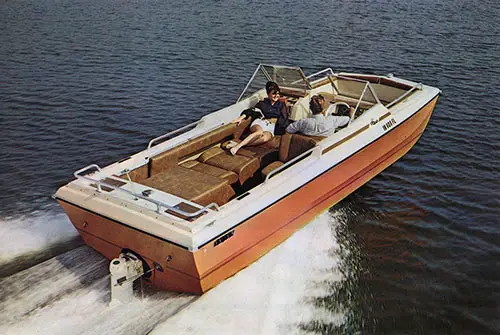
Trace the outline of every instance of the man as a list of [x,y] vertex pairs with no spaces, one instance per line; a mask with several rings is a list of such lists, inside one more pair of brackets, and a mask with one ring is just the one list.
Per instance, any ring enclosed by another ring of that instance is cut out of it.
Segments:
[[328,115],[330,113],[330,109],[327,110],[326,116],[322,113],[325,106],[325,100],[323,96],[319,95],[316,95],[311,98],[309,106],[313,116],[309,118],[299,120],[289,125],[286,130],[289,133],[294,133],[299,132],[305,135],[314,136],[328,136],[334,133],[336,128],[343,126],[349,123],[351,117],[345,116],[340,116]]

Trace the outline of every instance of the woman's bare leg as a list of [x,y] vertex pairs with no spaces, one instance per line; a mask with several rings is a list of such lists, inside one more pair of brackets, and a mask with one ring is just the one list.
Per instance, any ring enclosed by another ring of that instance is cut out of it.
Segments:
[[237,145],[230,149],[231,155],[235,155],[239,149],[240,149],[244,146],[249,146],[258,145],[264,143],[268,141],[272,138],[272,134],[268,132],[264,132],[263,128],[257,125],[251,128],[252,133],[248,136],[241,142]]
[[247,146],[256,146],[267,142],[271,140],[273,136],[270,132],[266,131],[265,130],[262,135],[253,141],[247,144]]
[[237,145],[230,149],[231,154],[234,155],[235,155],[240,148],[256,140],[263,135],[264,132],[263,131],[261,127],[258,127],[261,129],[254,132],[253,132],[249,135],[241,142]]

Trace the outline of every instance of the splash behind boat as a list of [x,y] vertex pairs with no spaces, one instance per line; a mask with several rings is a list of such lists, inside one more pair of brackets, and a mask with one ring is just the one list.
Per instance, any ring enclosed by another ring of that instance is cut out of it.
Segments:
[[[260,64],[236,103],[205,116],[193,123],[151,140],[144,150],[103,168],[93,164],[75,172],[75,180],[60,188],[55,196],[86,243],[111,260],[126,251],[136,254],[147,268],[147,280],[161,289],[201,294],[255,261],[321,213],[354,191],[404,155],[420,138],[430,118],[440,93],[439,89],[392,76],[381,76],[334,72],[329,68],[306,77],[300,68]],[[249,133],[250,119],[238,125],[231,123],[244,110],[253,106],[267,94],[263,88],[267,80],[277,81],[294,121],[309,116],[308,106],[311,95],[321,94],[335,107],[348,106],[355,110],[347,126],[326,137],[319,137],[291,134],[274,137],[272,141],[258,146],[241,148],[234,156],[220,146],[229,141],[238,141]]]

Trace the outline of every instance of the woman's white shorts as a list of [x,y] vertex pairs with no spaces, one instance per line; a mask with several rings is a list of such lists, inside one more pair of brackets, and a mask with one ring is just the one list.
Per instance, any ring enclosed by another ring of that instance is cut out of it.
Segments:
[[263,128],[263,130],[269,132],[274,136],[275,123],[271,122],[270,120],[262,119],[256,119],[252,122],[251,127],[257,125]]

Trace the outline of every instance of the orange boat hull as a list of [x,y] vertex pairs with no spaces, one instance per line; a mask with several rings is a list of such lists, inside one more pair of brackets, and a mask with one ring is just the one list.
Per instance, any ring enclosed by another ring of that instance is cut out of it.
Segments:
[[268,252],[310,221],[316,216],[341,200],[367,182],[408,152],[421,136],[429,120],[438,98],[437,96],[409,119],[339,164],[309,182],[305,185],[213,240],[201,246],[194,252],[183,247],[102,216],[59,199],[57,199],[87,244],[110,259],[117,257],[123,249],[130,249],[142,256],[152,269],[157,263],[162,269],[154,271],[149,279],[153,285],[166,290],[201,294],[212,288],[225,279],[233,275]]

